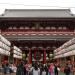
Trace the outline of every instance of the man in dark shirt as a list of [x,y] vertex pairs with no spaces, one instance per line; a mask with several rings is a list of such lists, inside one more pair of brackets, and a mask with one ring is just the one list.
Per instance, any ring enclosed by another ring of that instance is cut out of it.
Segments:
[[69,66],[68,65],[67,63],[64,70],[65,75],[70,75],[71,71]]

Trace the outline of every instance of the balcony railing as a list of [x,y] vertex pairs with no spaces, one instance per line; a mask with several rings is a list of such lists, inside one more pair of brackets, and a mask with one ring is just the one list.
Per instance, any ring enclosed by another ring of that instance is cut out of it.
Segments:
[[36,30],[38,31],[29,30],[25,31],[27,30],[7,30],[0,32],[4,35],[62,35],[60,36],[65,35],[75,35],[75,32],[74,31],[64,30],[66,31],[63,30],[59,31],[61,30],[54,31],[50,30],[46,31],[48,30],[40,30],[42,31]]

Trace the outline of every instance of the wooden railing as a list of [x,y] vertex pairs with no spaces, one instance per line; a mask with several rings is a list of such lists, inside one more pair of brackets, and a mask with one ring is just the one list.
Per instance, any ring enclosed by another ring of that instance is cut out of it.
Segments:
[[8,30],[3,30],[4,32],[15,31],[15,32],[18,31],[18,32],[22,31],[26,32],[27,31],[47,31],[52,32],[50,31],[55,32],[55,31],[58,32],[70,32],[74,30],[64,29],[6,29]]
[[39,31],[35,31],[29,30],[30,31],[20,30],[8,30],[6,31],[2,31],[0,32],[4,35],[75,35],[75,32],[71,31],[66,31],[68,30],[64,31],[52,31],[48,30],[50,31],[43,30]]

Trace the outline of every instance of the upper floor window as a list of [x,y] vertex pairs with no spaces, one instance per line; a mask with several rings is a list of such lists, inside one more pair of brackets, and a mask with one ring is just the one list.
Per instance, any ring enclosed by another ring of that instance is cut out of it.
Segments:
[[45,27],[45,29],[50,30],[50,27]]
[[40,31],[41,30],[45,29],[43,27],[39,27]]
[[58,27],[58,30],[62,30],[63,28],[62,27]]
[[24,27],[20,27],[20,29],[24,29]]
[[25,27],[25,29],[31,29],[29,27]]
[[52,30],[55,30],[57,28],[55,27],[51,27]]
[[13,27],[13,29],[17,29],[17,27]]
[[63,26],[63,30],[66,30],[68,28],[64,27]]
[[36,23],[35,26],[36,29],[39,29],[40,24]]
[[35,27],[30,28],[33,30],[35,30]]
[[12,29],[12,27],[7,28],[10,29]]

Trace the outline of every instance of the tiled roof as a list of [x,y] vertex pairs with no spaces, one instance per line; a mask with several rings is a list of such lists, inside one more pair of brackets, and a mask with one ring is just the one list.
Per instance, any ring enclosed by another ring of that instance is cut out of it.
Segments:
[[73,18],[74,17],[75,19],[75,15],[71,13],[73,12],[70,11],[70,9],[6,9],[4,13],[4,15],[3,13],[0,17],[7,17],[5,18],[10,17],[17,17],[20,18],[18,17],[29,18]]

